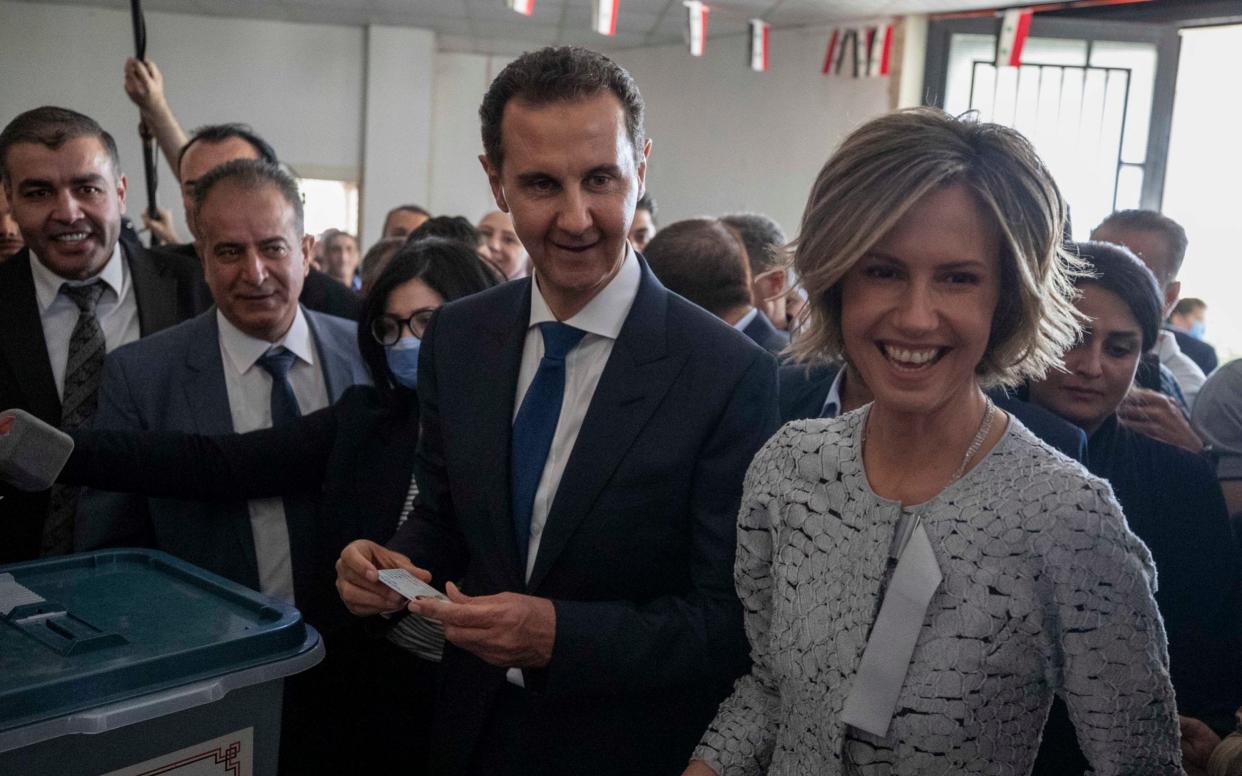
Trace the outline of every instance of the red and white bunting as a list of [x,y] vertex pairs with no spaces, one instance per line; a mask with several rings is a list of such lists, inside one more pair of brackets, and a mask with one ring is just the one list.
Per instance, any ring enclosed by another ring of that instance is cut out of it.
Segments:
[[891,59],[893,40],[893,24],[886,24],[883,29],[883,39],[878,76],[886,76],[890,74]]
[[534,10],[535,0],[506,0],[508,7],[512,10],[520,14],[527,16],[531,16]]
[[840,35],[840,29],[834,29],[830,36],[826,52],[822,70],[822,74],[827,75],[834,71],[836,56]]
[[620,0],[595,0],[593,4],[593,19],[592,26],[594,31],[604,36],[615,36],[616,30],[618,9]]
[[770,24],[758,19],[751,19],[749,23],[750,29],[750,42],[749,53],[750,67],[753,71],[766,72],[769,66],[769,38]]
[[865,75],[870,77],[879,75],[879,58],[880,50],[878,32],[877,27],[866,27],[864,30],[864,47],[865,54],[863,71]]
[[1033,14],[1033,10],[1009,9],[1002,16],[1000,33],[997,38],[996,58],[995,63],[996,67],[1016,67],[1020,65],[1022,52],[1028,35]]
[[707,19],[710,8],[700,0],[684,0],[683,4],[687,8],[688,39],[689,51],[692,56],[701,57],[703,54],[707,37]]

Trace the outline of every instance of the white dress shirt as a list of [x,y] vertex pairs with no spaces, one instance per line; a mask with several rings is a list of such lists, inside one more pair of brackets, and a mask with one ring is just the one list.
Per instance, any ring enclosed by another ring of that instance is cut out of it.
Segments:
[[57,275],[32,254],[30,263],[46,346],[58,395],[62,400],[70,338],[80,315],[79,307],[67,296],[59,292],[62,285],[81,286],[100,280],[105,284],[105,289],[96,307],[96,318],[104,334],[107,352],[140,338],[140,328],[136,298],[133,289],[128,265],[118,240],[112,255],[99,274],[85,280],[68,280]]
[[[297,356],[288,377],[302,414],[309,414],[330,404],[326,382],[319,366],[313,337],[300,305],[289,330],[280,341],[273,343],[244,334],[217,310],[223,368],[234,432],[242,433],[271,427],[271,375],[256,361],[276,345],[285,347]],[[259,576],[260,592],[293,603],[294,591],[290,545],[282,498],[249,500],[248,505]]]
[[[534,499],[525,575],[528,580],[535,564],[542,535],[555,494],[595,391],[620,331],[636,297],[641,278],[641,270],[635,252],[627,245],[627,254],[617,275],[579,312],[562,323],[588,332],[566,357],[565,393],[556,429]],[[557,320],[539,290],[537,275],[531,285],[531,313],[520,364],[514,408],[515,417],[532,382],[544,353],[543,339],[538,324]],[[509,669],[508,680],[520,686],[524,684],[519,669]]]
[[1201,368],[1180,350],[1174,334],[1162,328],[1159,333],[1155,349],[1161,364],[1170,370],[1183,393],[1187,404],[1187,409],[1193,409],[1194,402],[1206,378]]

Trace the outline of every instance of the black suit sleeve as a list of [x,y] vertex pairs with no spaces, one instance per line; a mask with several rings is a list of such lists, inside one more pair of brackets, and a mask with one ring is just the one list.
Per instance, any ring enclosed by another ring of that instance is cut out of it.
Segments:
[[530,673],[549,695],[646,692],[738,675],[748,666],[748,648],[742,625],[742,611],[731,579],[736,546],[736,523],[745,472],[755,453],[778,427],[776,367],[771,355],[759,353],[732,391],[732,397],[698,455],[690,488],[691,553],[687,559],[692,587],[682,595],[669,595],[641,603],[629,601],[591,602],[556,600],[556,635],[552,659],[545,670]]
[[245,433],[209,436],[175,432],[84,430],[74,432],[75,448],[59,478],[61,482],[158,498],[175,498],[215,501],[260,498],[319,491],[338,429],[338,415],[351,397],[346,394],[339,403],[303,417],[288,426]]

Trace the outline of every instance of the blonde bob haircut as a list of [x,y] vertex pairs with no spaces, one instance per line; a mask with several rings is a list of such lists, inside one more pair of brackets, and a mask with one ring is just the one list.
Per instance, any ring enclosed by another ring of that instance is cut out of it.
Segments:
[[855,130],[823,167],[811,191],[795,246],[794,266],[808,295],[802,332],[790,350],[796,361],[831,360],[846,357],[841,327],[841,282],[848,272],[920,199],[938,187],[964,183],[996,225],[1000,246],[1000,290],[987,347],[975,373],[983,387],[1041,378],[1049,369],[1061,366],[1061,356],[1079,338],[1081,318],[1074,305],[1074,278],[1081,274],[1081,263],[1062,248],[1068,211],[1055,183],[1028,140],[1017,131],[970,117],[954,118],[934,108],[913,108],[875,119]]

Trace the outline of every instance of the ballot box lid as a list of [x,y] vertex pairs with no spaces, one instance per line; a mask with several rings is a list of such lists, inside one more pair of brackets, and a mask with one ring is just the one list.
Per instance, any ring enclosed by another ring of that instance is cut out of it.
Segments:
[[119,549],[51,558],[0,567],[0,752],[15,730],[42,727],[88,708],[125,708],[127,703],[225,675],[246,677],[253,684],[303,670],[323,657],[318,635],[296,608],[155,550]]

